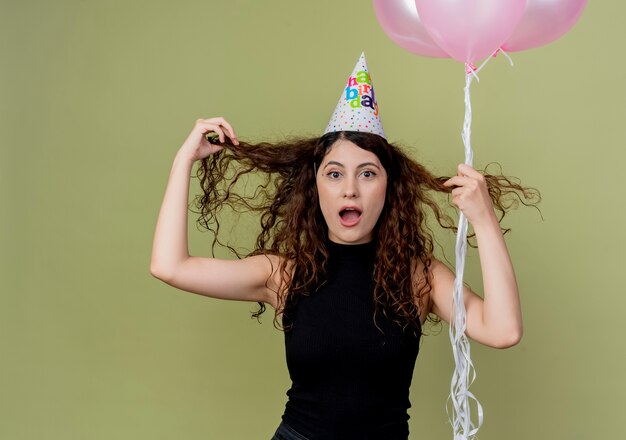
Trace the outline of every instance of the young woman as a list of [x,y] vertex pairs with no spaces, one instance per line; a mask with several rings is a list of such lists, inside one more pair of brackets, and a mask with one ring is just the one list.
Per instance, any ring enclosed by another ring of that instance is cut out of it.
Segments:
[[[408,393],[422,326],[428,317],[450,321],[454,276],[450,269],[432,256],[433,241],[425,221],[428,207],[444,227],[451,227],[428,191],[452,192],[452,200],[472,223],[480,256],[484,288],[484,299],[467,288],[464,293],[467,321],[466,336],[485,345],[504,349],[518,343],[523,333],[518,288],[494,206],[504,214],[504,195],[516,191],[528,196],[527,190],[503,177],[485,176],[463,163],[453,178],[437,178],[378,134],[354,131],[330,132],[321,137],[287,143],[250,145],[238,141],[234,128],[223,118],[199,119],[176,155],[156,228],[151,265],[151,274],[178,289],[222,299],[260,302],[259,315],[269,303],[284,326],[287,361],[293,384],[282,423],[274,438],[319,439],[406,439],[408,435]],[[205,196],[200,202],[206,227],[214,223],[217,209],[225,203],[261,212],[261,231],[254,253],[242,259],[230,260],[189,256],[187,245],[187,220],[189,177],[193,164],[201,159]],[[232,191],[238,178],[251,171],[268,173],[270,180],[254,198],[237,197]],[[231,165],[237,164],[237,174],[227,182],[222,178]],[[216,132],[220,141],[212,143],[205,136]]]
[[[452,194],[452,201],[465,215],[472,226],[479,251],[484,285],[484,299],[465,287],[466,335],[477,342],[500,349],[518,344],[523,332],[518,287],[499,221],[517,199],[533,206],[539,195],[502,176],[485,175],[462,163],[455,177],[437,177],[387,141],[379,117],[379,111],[365,57],[361,54],[322,137],[252,145],[239,141],[233,127],[223,118],[199,119],[176,155],[157,223],[150,270],[154,276],[179,289],[215,298],[259,302],[258,318],[268,303],[274,310],[274,324],[284,330],[287,365],[292,382],[284,414],[273,440],[407,440],[408,432],[409,389],[424,321],[451,321],[454,275],[448,267],[433,257],[433,237],[427,221],[428,209],[442,227],[455,230],[452,219],[443,213],[431,193]],[[218,211],[225,207],[259,213],[261,225],[254,252],[235,260],[189,256],[187,244],[187,214],[190,171],[196,161],[201,161],[198,173],[204,194],[197,203],[201,211],[199,223],[214,233],[214,244],[220,243]],[[237,184],[250,173],[267,176],[252,194],[243,192]]]

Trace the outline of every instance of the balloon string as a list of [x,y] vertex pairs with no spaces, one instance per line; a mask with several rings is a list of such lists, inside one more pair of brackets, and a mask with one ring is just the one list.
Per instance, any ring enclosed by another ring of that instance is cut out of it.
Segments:
[[[476,377],[476,371],[471,360],[469,342],[465,334],[466,326],[466,312],[463,297],[463,281],[467,242],[468,221],[462,212],[460,212],[456,243],[456,276],[454,285],[452,314],[450,318],[449,334],[452,345],[455,368],[451,382],[450,394],[446,403],[446,411],[453,428],[454,440],[473,440],[477,432],[483,424],[483,410],[481,404],[469,390]],[[500,52],[507,58],[512,67],[513,62],[510,56],[500,47],[477,68],[470,63],[465,63],[466,73],[466,79],[464,92],[465,114],[462,136],[465,152],[465,164],[472,166],[473,162],[473,151],[471,145],[471,128],[472,114],[470,88],[473,79],[480,80],[477,74],[485,67],[488,62]],[[470,401],[476,404],[478,419],[477,425],[471,420]],[[452,404],[452,419],[448,408],[450,400]]]
[[[509,55],[501,48],[500,47],[499,52],[500,52],[506,57],[509,62],[511,67],[515,66],[514,65],[513,61]],[[497,53],[499,51],[496,51],[496,55]]]
[[[463,280],[467,241],[468,221],[461,211],[459,221],[456,243],[456,276],[454,285],[452,314],[450,318],[449,334],[452,345],[455,368],[451,382],[450,394],[446,405],[446,411],[453,428],[454,440],[472,440],[483,423],[483,408],[473,394],[469,392],[469,387],[474,381],[476,377],[475,369],[470,357],[470,344],[465,334],[466,324],[466,312],[463,297]],[[472,166],[473,160],[473,151],[471,145],[471,123],[472,117],[470,91],[472,81],[476,76],[473,69],[470,69],[471,73],[466,73],[465,92],[465,114],[462,135],[465,151],[465,163]],[[476,426],[471,419],[470,399],[477,403],[478,423]],[[452,421],[448,409],[448,403],[451,399],[452,403]],[[487,59],[480,68],[484,67]]]
[[[480,72],[491,59],[496,57],[498,53],[502,53],[506,57],[509,63],[512,68],[514,65],[512,58],[501,48],[499,48],[490,56],[486,58],[477,69],[473,64],[469,63],[465,63],[466,69],[466,73],[470,74],[480,83],[480,79],[477,74]],[[470,121],[471,119],[471,113],[470,115]]]

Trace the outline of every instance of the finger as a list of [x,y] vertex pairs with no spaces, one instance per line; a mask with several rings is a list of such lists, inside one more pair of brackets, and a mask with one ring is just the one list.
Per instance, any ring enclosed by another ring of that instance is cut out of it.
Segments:
[[214,132],[218,135],[220,143],[224,143],[225,139],[225,135],[223,130],[220,126],[219,121],[220,118],[214,118],[210,119],[197,119],[196,124],[200,127],[205,138],[211,143],[211,142],[206,135],[211,132]]
[[474,168],[467,164],[463,163],[460,163],[457,168],[460,174],[461,175],[465,175],[465,176],[477,178],[482,177],[482,174],[475,170]]
[[448,187],[456,185],[454,179],[459,176],[456,176],[449,179],[443,183],[443,186]]
[[237,139],[237,135],[236,135],[234,130],[230,123],[228,123],[225,119],[221,118],[221,124],[227,131],[229,136],[233,141],[238,143]]
[[220,143],[224,143],[225,137],[224,131],[223,130],[220,126],[215,124],[205,123],[206,124],[202,124],[203,134],[209,143],[213,143],[210,141],[217,142],[206,135],[210,133],[213,132],[218,135],[218,138]]
[[220,143],[224,143],[225,141],[225,134],[222,128],[218,126],[216,126],[213,130],[219,135],[219,139]]
[[236,139],[237,137],[231,124],[222,117],[216,117],[214,118],[198,120],[208,123],[217,125],[222,126],[226,129],[227,133],[228,136],[232,139]]
[[216,127],[224,127],[221,130],[222,136],[220,136],[220,142],[224,143],[225,139],[224,134],[234,141],[232,143],[239,144],[238,140],[233,128],[223,117],[215,117],[217,118],[203,119],[199,119],[198,122],[210,125],[211,129],[217,132]]
[[451,193],[453,196],[454,197],[460,196],[461,195],[465,192],[463,187],[456,187],[458,188],[454,188]]
[[458,207],[460,207],[460,196],[456,196],[452,198],[452,202]]
[[448,187],[453,186],[462,186],[466,184],[467,184],[467,179],[469,178],[462,176],[454,176],[443,183],[443,185]]

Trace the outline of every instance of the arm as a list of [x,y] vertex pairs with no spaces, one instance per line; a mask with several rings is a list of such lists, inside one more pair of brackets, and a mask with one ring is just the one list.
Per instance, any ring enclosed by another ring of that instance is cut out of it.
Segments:
[[[454,203],[461,209],[473,226],[478,245],[484,289],[484,300],[467,288],[464,289],[464,303],[466,308],[467,336],[485,345],[500,348],[507,348],[518,343],[522,336],[522,316],[518,288],[511,260],[491,202],[484,176],[466,164],[460,164],[459,174],[446,182],[445,186],[457,186],[452,192]],[[433,279],[431,297],[433,307],[432,311],[448,323],[450,318],[455,275],[442,263],[435,260],[432,267]]]
[[175,287],[188,291],[216,298],[274,303],[271,295],[275,286],[266,283],[277,267],[279,262],[277,257],[260,255],[239,260],[226,260],[189,256],[187,237],[189,183],[190,175],[194,162],[218,151],[221,147],[208,143],[204,134],[215,131],[223,144],[226,135],[236,143],[237,139],[231,126],[222,118],[205,119],[199,119],[185,142],[176,155],[170,174],[165,194],[158,218],[154,237],[150,268],[152,275]]

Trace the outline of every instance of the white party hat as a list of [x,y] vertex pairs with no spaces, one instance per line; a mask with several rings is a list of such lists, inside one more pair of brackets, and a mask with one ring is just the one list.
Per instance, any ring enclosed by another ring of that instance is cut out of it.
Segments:
[[376,134],[386,139],[379,115],[379,109],[375,96],[374,89],[364,53],[362,53],[359,58],[354,68],[352,73],[347,80],[347,84],[340,97],[335,110],[328,124],[324,133],[339,131],[353,131],[368,132]]

